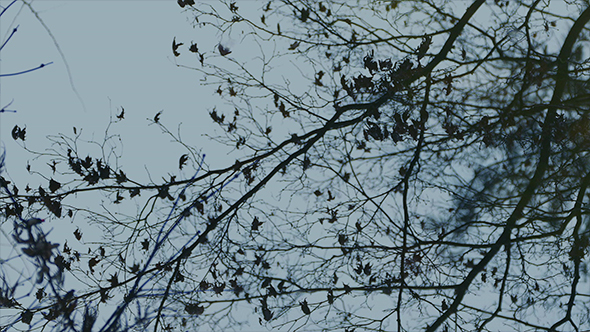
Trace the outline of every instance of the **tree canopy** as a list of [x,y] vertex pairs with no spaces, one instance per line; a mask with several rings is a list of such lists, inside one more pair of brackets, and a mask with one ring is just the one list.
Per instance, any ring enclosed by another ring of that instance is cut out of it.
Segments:
[[[205,2],[177,1],[194,23],[195,35],[195,41],[172,39],[172,53],[179,67],[195,70],[219,97],[219,105],[205,114],[221,129],[211,140],[232,148],[235,162],[223,168],[211,168],[205,150],[191,144],[169,129],[161,112],[148,120],[185,150],[168,180],[141,182],[123,168],[115,134],[108,134],[92,155],[82,136],[52,135],[50,149],[38,153],[53,170],[29,170],[46,181],[37,189],[2,179],[3,230],[17,250],[2,258],[3,267],[15,258],[35,265],[34,272],[15,280],[4,273],[1,298],[7,328],[40,329],[47,325],[72,331],[239,329],[417,331],[590,330],[588,251],[590,246],[590,23],[589,1],[333,1]],[[78,243],[58,243],[47,229],[61,219],[72,219]],[[122,107],[109,130],[126,116]],[[25,141],[18,127],[12,138]],[[89,206],[89,198],[102,203]]]

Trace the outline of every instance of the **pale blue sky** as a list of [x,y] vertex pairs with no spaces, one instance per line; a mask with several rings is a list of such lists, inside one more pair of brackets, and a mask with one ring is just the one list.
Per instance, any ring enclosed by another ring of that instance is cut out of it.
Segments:
[[[12,177],[21,174],[26,162],[24,156],[9,134],[15,124],[27,127],[27,146],[38,151],[48,146],[45,135],[61,133],[73,135],[73,126],[84,128],[84,138],[91,139],[93,131],[97,140],[102,137],[110,116],[118,114],[122,105],[125,109],[125,120],[112,128],[113,133],[122,133],[125,166],[141,167],[168,160],[172,163],[164,171],[173,170],[182,150],[170,148],[169,139],[161,135],[157,127],[148,125],[146,118],[152,118],[158,111],[164,110],[161,119],[172,131],[176,131],[178,123],[183,122],[182,135],[194,146],[207,145],[209,141],[200,134],[212,128],[207,111],[221,100],[212,96],[214,88],[202,86],[199,75],[194,71],[177,67],[174,60],[181,60],[183,64],[197,65],[199,61],[188,58],[194,55],[187,51],[179,58],[174,58],[171,47],[173,37],[186,43],[211,37],[198,35],[198,31],[192,28],[187,14],[173,1],[55,1],[40,0],[31,2],[33,7],[54,36],[68,63],[74,85],[82,101],[75,94],[69,81],[68,71],[51,37],[31,11],[19,1],[8,10],[0,21],[0,31],[4,40],[17,24],[19,29],[1,53],[0,72],[5,74],[35,67],[42,63],[53,62],[51,66],[20,76],[0,78],[0,104],[4,106],[14,99],[10,109],[16,109],[17,113],[2,114],[0,121],[0,138],[6,144],[9,170]],[[3,7],[12,1],[0,0]],[[207,160],[212,164],[213,158]]]

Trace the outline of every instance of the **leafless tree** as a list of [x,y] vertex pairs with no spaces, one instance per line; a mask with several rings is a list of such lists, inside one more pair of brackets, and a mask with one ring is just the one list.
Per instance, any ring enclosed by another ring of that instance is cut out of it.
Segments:
[[[200,35],[218,35],[219,42],[173,40],[172,49],[179,66],[196,70],[225,102],[208,112],[212,121],[225,131],[213,140],[235,148],[236,163],[222,169],[210,169],[198,150],[165,127],[159,112],[151,121],[187,150],[178,160],[178,167],[199,170],[194,176],[141,183],[116,166],[119,156],[111,144],[101,144],[98,155],[85,157],[79,137],[55,136],[50,150],[41,153],[68,182],[58,182],[42,172],[49,185],[2,198],[7,218],[73,218],[75,223],[90,222],[103,228],[104,237],[82,250],[50,244],[31,254],[30,243],[41,243],[48,235],[37,236],[33,242],[15,238],[24,255],[39,260],[40,285],[55,287],[49,297],[37,296],[38,304],[25,308],[3,285],[3,304],[18,311],[21,321],[41,326],[52,319],[68,330],[105,331],[146,328],[155,330],[240,329],[248,322],[280,330],[470,331],[523,330],[588,330],[590,314],[588,283],[590,151],[590,58],[589,36],[590,6],[587,1],[372,1],[274,1],[255,8],[257,2],[177,2],[194,21]],[[77,196],[103,197],[103,210],[81,207]],[[79,289],[56,288],[61,277],[81,280]],[[99,312],[95,302],[108,303],[98,307],[108,320],[103,325],[85,329]],[[136,214],[113,214],[114,204],[137,206]],[[16,235],[42,228],[44,223],[14,227]],[[125,117],[123,109],[113,124]],[[81,239],[85,228],[75,230]],[[105,135],[105,143],[117,136]]]

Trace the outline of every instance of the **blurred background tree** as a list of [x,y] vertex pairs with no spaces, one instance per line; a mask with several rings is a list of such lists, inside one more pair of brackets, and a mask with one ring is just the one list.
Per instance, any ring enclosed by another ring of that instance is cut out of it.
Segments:
[[[315,330],[438,331],[550,330],[589,330],[588,280],[590,149],[589,5],[587,1],[341,1],[204,2],[179,1],[201,36],[217,36],[217,42],[172,40],[172,51],[179,65],[196,71],[225,102],[207,112],[222,134],[211,134],[214,141],[234,147],[235,163],[223,169],[210,168],[199,150],[166,127],[159,112],[150,121],[187,150],[178,160],[179,169],[200,170],[193,176],[141,183],[117,166],[116,135],[106,135],[99,154],[86,156],[81,137],[55,136],[45,157],[68,182],[57,182],[46,173],[47,187],[12,191],[16,203],[3,196],[3,208],[8,219],[25,214],[47,219],[74,218],[78,240],[86,233],[83,222],[98,226],[105,233],[85,250],[74,250],[66,243],[33,256],[49,265],[38,267],[44,289],[36,294],[39,303],[29,308],[13,301],[8,282],[3,287],[3,305],[15,308],[14,320],[43,326],[49,320],[73,330],[182,329],[243,329],[248,322],[279,330]],[[79,288],[56,287],[61,276],[80,280]],[[101,208],[89,208],[80,203],[83,197],[101,197]],[[106,317],[104,326],[85,329],[98,315]],[[129,206],[130,214],[112,213],[114,206]],[[113,123],[125,120],[123,108]],[[53,296],[43,296],[51,287]],[[44,226],[38,223],[21,229]]]

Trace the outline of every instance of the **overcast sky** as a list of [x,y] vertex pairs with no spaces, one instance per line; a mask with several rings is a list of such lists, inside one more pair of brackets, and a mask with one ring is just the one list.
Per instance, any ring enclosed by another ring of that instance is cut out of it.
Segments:
[[[26,156],[12,139],[10,133],[15,124],[27,128],[26,146],[39,151],[48,147],[47,135],[61,133],[73,135],[73,127],[84,128],[83,138],[100,140],[111,116],[118,114],[121,106],[125,108],[125,120],[112,127],[111,131],[122,135],[126,169],[153,165],[157,161],[170,161],[170,167],[164,166],[162,171],[173,170],[182,150],[174,148],[156,126],[148,126],[147,118],[152,118],[158,111],[163,110],[162,121],[174,132],[181,121],[183,137],[196,147],[203,145],[203,152],[209,152],[208,163],[215,167],[212,151],[207,151],[208,140],[201,135],[212,126],[207,112],[219,99],[214,97],[211,86],[202,86],[199,75],[194,71],[177,67],[174,61],[182,59],[184,64],[197,65],[198,61],[191,62],[187,57],[193,55],[186,51],[179,59],[173,56],[171,46],[174,37],[187,43],[209,37],[197,35],[198,31],[192,28],[187,14],[173,1],[57,1],[39,0],[32,2],[32,6],[55,39],[69,66],[73,87],[66,66],[47,30],[29,8],[19,1],[12,6],[0,20],[2,39],[6,39],[14,27],[18,26],[18,31],[1,52],[0,73],[7,74],[33,68],[43,63],[54,62],[47,67],[24,75],[0,78],[0,104],[4,106],[12,101],[10,108],[18,111],[14,114],[8,113],[0,115],[0,136],[7,149],[8,169],[11,177],[25,176]],[[11,1],[0,0],[1,6],[7,6]]]

